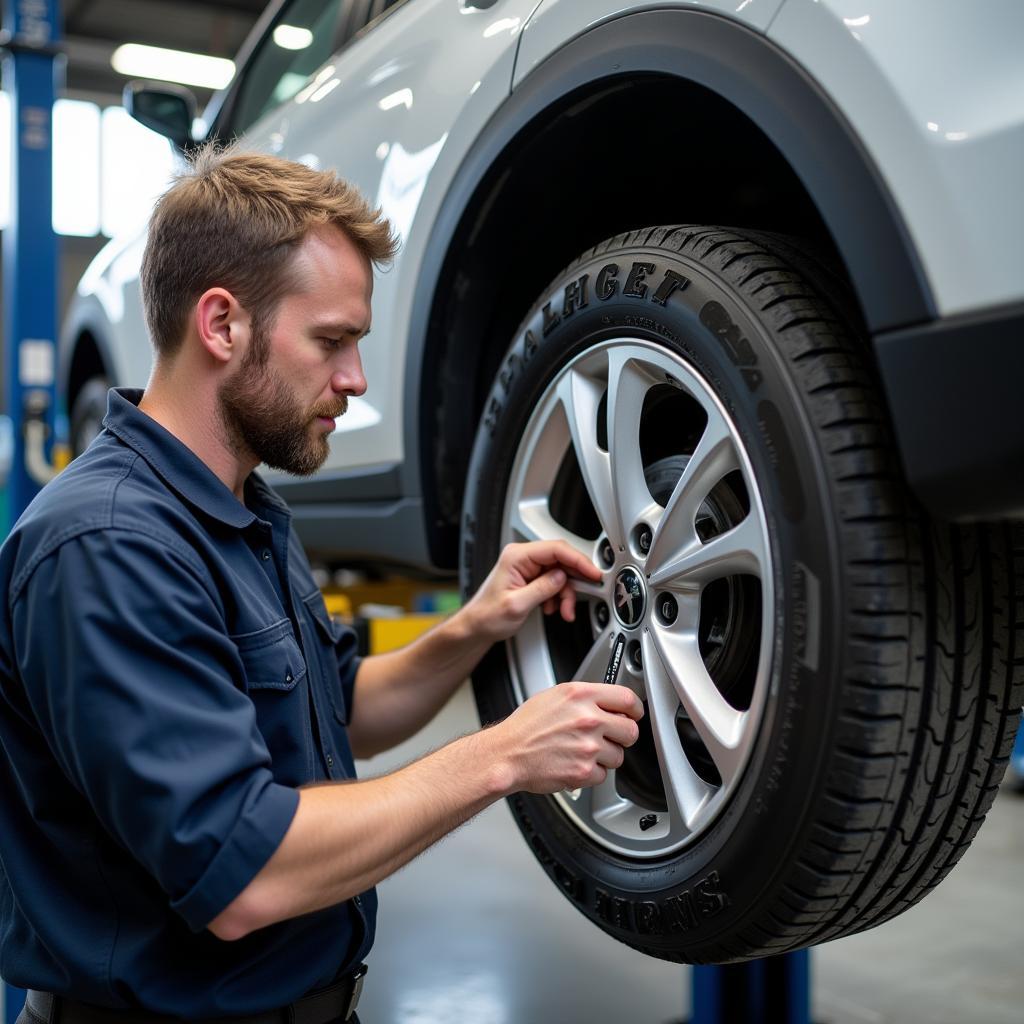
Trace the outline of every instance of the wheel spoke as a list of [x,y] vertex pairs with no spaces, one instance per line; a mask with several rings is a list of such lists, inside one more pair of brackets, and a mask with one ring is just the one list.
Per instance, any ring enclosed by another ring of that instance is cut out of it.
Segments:
[[654,572],[673,556],[699,542],[696,532],[695,521],[698,510],[713,488],[729,473],[739,467],[728,426],[717,413],[712,413],[700,440],[675,487],[654,534],[647,560],[648,569]]
[[516,664],[524,696],[528,698],[554,686],[561,681],[555,678],[555,672],[546,638],[542,611],[538,608],[529,614],[516,636],[513,647],[516,654]]
[[635,360],[631,359],[622,349],[611,349],[608,358],[608,382],[607,431],[611,477],[620,533],[625,539],[633,526],[642,519],[654,503],[647,485],[640,450],[639,431],[645,396],[654,382]]
[[610,597],[610,576],[606,576],[602,582],[595,582],[574,577],[571,581],[574,590],[578,596],[608,601]]
[[590,786],[566,794],[573,800],[574,808],[584,819],[597,823],[627,809],[631,806],[629,801],[620,796],[615,786],[615,770],[609,770],[604,781],[594,786]]
[[672,691],[685,710],[719,771],[724,785],[728,785],[736,775],[742,755],[747,714],[730,706],[711,678],[701,656],[696,634],[654,630],[652,638]]
[[[547,497],[522,498],[512,509],[509,518],[509,525],[516,539],[523,541],[548,541],[563,540],[588,559],[594,559],[594,542],[578,535],[559,524],[551,515]],[[587,592],[581,586],[577,585],[579,592]]]
[[700,586],[719,578],[741,574],[751,574],[763,578],[762,567],[765,563],[765,551],[760,523],[755,515],[749,514],[737,525],[703,544],[698,540],[650,574],[650,584],[655,586],[677,585],[683,587]]
[[624,542],[619,525],[608,455],[599,448],[597,442],[598,410],[604,390],[602,383],[578,371],[569,371],[559,384],[558,394],[565,411],[572,443],[587,491],[598,519],[613,546],[618,547]]
[[[713,793],[713,789],[697,775],[683,751],[676,727],[676,717],[680,702],[671,676],[649,632],[643,636],[643,655],[647,685],[648,707],[654,739],[670,816],[673,821],[684,825],[686,830],[692,830],[700,811]],[[680,831],[679,826],[673,823],[672,832]]]

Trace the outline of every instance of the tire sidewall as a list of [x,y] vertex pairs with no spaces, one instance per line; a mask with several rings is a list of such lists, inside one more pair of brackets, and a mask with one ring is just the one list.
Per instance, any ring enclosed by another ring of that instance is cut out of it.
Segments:
[[[541,394],[566,363],[601,340],[626,337],[652,341],[685,359],[718,396],[743,442],[759,490],[771,544],[775,616],[770,684],[758,738],[738,786],[712,825],[691,845],[660,860],[641,860],[617,856],[584,835],[562,813],[552,798],[520,793],[510,799],[512,810],[536,857],[567,896],[605,931],[631,944],[675,954],[683,943],[698,960],[701,945],[741,926],[776,885],[799,844],[823,785],[825,759],[833,741],[842,614],[836,568],[838,544],[832,498],[814,431],[789,360],[771,323],[755,314],[739,290],[706,261],[652,247],[623,246],[580,261],[549,288],[518,331],[488,396],[470,465],[464,509],[462,563],[464,591],[471,593],[490,570],[499,552],[504,503],[515,452]],[[473,678],[482,721],[497,721],[517,705],[503,644],[491,651]],[[689,281],[659,302],[672,272]]]

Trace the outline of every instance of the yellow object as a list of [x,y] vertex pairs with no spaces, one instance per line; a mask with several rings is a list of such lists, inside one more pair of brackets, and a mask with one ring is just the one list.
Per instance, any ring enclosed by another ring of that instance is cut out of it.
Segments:
[[446,616],[438,614],[411,614],[393,618],[377,618],[369,620],[369,647],[371,654],[379,654],[403,647],[442,621]]
[[327,611],[330,616],[340,618],[346,621],[351,621],[353,614],[353,603],[347,594],[335,591],[324,591],[323,595]]
[[69,445],[61,443],[54,443],[52,450],[52,458],[54,470],[59,472],[66,468],[72,459],[72,453]]

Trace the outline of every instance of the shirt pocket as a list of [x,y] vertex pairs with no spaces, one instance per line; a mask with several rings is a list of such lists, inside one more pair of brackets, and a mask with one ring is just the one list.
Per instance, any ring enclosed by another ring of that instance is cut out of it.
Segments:
[[317,590],[301,600],[313,622],[317,642],[316,646],[321,668],[320,674],[330,707],[337,722],[343,725],[348,725],[348,712],[341,685],[337,646],[341,631],[340,627],[333,622],[328,613],[321,593]]
[[308,690],[303,683],[307,674],[307,667],[289,621],[284,619],[261,630],[232,636],[244,669],[246,689],[255,709],[258,727],[271,756],[275,780],[284,784],[297,785],[310,781],[313,776],[313,747],[309,721]]

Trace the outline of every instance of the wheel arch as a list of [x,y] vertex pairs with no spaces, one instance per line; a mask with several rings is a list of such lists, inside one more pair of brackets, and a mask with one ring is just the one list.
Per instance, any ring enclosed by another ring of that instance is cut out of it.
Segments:
[[114,380],[111,360],[101,333],[95,330],[90,325],[83,325],[76,331],[72,343],[66,351],[61,379],[63,383],[65,407],[69,414],[82,387],[92,376],[103,375],[113,386]]
[[694,222],[773,230],[806,236],[843,265],[870,332],[927,321],[935,317],[935,304],[907,231],[876,167],[844,118],[809,76],[767,38],[721,16],[691,11],[656,11],[624,16],[578,36],[523,79],[471,147],[443,202],[427,248],[413,303],[405,395],[415,397],[406,426],[406,493],[423,493],[432,563],[446,569],[457,564],[458,519],[469,453],[485,394],[519,320],[552,277],[587,248],[620,231],[662,223]]

